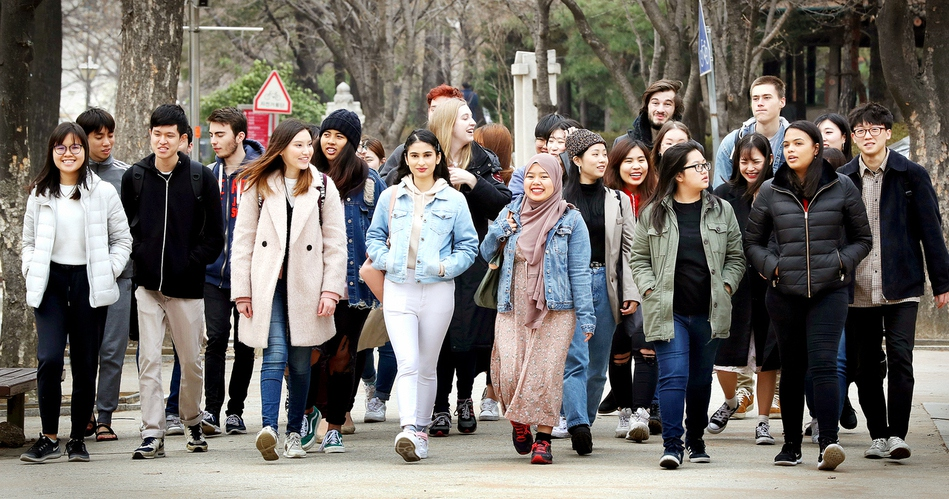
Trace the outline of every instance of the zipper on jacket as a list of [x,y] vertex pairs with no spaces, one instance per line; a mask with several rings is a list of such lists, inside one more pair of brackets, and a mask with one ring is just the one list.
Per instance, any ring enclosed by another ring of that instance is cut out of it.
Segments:
[[[805,253],[807,276],[807,297],[811,299],[811,282],[810,259],[810,243],[809,234],[808,211],[803,205],[799,199],[788,190],[779,187],[775,189],[772,185],[773,190],[789,194],[802,209],[804,214],[805,230]],[[817,190],[808,205],[809,208],[816,199],[819,194],[838,182],[838,178],[829,183]]]
[[160,268],[160,279],[158,288],[159,292],[163,292],[163,286],[165,251],[167,231],[168,209],[168,201],[171,175],[173,175],[173,171],[166,177],[159,173],[159,177],[166,181],[163,225],[162,242]]

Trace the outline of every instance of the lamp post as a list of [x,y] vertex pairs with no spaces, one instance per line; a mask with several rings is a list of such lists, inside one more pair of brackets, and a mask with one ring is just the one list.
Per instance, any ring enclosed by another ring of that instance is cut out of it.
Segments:
[[94,79],[100,66],[96,63],[94,61],[91,55],[87,55],[87,60],[84,62],[79,64],[78,68],[85,87],[85,107],[87,110],[90,106],[92,88],[92,82]]

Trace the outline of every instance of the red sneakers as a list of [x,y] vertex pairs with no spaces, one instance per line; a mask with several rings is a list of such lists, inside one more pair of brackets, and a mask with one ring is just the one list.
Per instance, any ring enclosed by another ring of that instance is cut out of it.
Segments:
[[532,451],[533,438],[529,425],[510,421],[513,427],[512,434],[513,445],[518,454],[525,455]]
[[531,464],[552,464],[551,443],[545,440],[535,441],[532,447],[531,458]]

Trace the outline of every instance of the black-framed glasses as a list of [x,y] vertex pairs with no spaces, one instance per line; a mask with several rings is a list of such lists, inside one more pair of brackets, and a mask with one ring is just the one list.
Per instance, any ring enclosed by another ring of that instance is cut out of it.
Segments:
[[[78,143],[74,143],[68,147],[69,152],[75,155],[82,153],[83,149],[82,145]],[[65,154],[67,150],[67,146],[61,144],[53,147],[53,150],[56,154],[61,156]]]
[[711,167],[711,163],[707,162],[702,162],[704,163],[699,163],[685,166],[683,169],[684,170],[691,168],[695,168],[696,172],[701,174],[710,171]]
[[865,137],[868,132],[870,136],[876,137],[880,135],[885,129],[885,127],[877,126],[873,126],[865,129],[863,128],[857,128],[853,130],[854,137]]

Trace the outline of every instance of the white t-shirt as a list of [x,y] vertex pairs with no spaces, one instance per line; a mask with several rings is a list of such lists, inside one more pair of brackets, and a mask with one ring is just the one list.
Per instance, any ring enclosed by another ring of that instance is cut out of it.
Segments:
[[56,229],[52,250],[51,261],[57,263],[65,265],[86,265],[87,261],[86,255],[85,224],[84,210],[79,200],[69,199],[76,187],[72,185],[60,185],[60,196],[56,201]]

